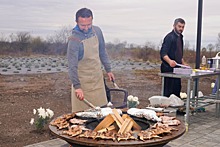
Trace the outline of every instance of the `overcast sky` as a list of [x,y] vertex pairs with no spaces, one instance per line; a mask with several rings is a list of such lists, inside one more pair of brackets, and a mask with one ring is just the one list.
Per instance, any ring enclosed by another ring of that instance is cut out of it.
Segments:
[[[21,31],[26,31],[31,32],[32,35],[38,35],[43,37],[52,34],[63,26],[75,26],[75,14],[77,10],[83,7],[90,8],[94,14],[94,25],[98,26],[102,29],[106,42],[114,42],[117,38],[121,41],[126,41],[129,43],[133,43],[143,45],[148,41],[155,43],[157,45],[172,28],[173,22],[175,18],[180,17],[184,18],[186,22],[186,26],[183,34],[185,41],[189,41],[192,47],[196,41],[197,17],[197,11],[198,0],[13,0],[13,2],[8,0],[0,0],[0,32],[5,34],[14,33]],[[209,43],[217,43],[217,35],[220,31],[220,0],[203,0],[203,17],[202,40],[202,45],[205,46]]]

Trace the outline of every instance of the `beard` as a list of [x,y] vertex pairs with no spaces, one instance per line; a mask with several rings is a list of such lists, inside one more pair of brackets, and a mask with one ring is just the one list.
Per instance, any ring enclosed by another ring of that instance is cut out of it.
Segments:
[[82,29],[83,33],[88,33],[90,31],[88,30],[83,30]]
[[182,34],[183,30],[179,30],[176,28],[174,29],[177,34]]
[[87,33],[91,31],[92,27],[87,30],[83,29],[83,31],[82,29],[83,33]]

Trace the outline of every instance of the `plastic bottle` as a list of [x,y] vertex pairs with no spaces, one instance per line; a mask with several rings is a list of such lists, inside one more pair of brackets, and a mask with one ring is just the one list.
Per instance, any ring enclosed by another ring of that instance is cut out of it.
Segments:
[[204,55],[202,58],[201,69],[204,70],[206,69],[206,57]]
[[185,123],[186,133],[188,132],[188,128],[189,126],[187,120],[187,113],[186,115],[185,113],[184,118]]

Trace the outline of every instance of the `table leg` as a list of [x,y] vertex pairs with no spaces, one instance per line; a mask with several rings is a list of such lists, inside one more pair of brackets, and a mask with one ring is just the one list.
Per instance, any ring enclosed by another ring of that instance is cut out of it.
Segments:
[[161,95],[164,96],[164,83],[165,77],[162,77],[162,86]]
[[186,108],[186,121],[185,119],[186,122],[185,123],[189,124],[189,120],[190,106],[190,95],[191,91],[190,84],[190,79],[188,79],[187,86],[187,95]]
[[[219,96],[220,80],[220,75],[218,75],[218,80],[217,84],[218,82],[217,86],[216,99],[217,100],[218,100],[220,99]],[[219,117],[220,115],[220,103],[217,101],[216,106],[216,117]]]
[[[193,81],[193,85],[192,98],[192,106],[195,107],[195,99],[197,86],[195,85],[197,85],[196,82],[197,82],[195,78]],[[190,92],[191,94],[191,91]]]
[[194,102],[194,107],[198,107],[198,97],[199,83],[199,78],[197,78],[194,80],[194,84],[193,95],[195,101]]

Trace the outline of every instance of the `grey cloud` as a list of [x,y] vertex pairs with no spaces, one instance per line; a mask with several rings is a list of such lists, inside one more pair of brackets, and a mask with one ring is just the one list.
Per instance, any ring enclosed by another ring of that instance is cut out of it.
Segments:
[[[46,36],[58,29],[62,26],[75,25],[74,19],[75,13],[79,8],[84,7],[91,8],[94,13],[94,24],[100,26],[102,29],[107,41],[112,41],[116,38],[122,40],[126,40],[131,43],[138,43],[143,44],[147,41],[151,41],[158,44],[167,32],[168,33],[172,28],[173,20],[177,17],[183,17],[186,21],[186,27],[184,33],[184,39],[190,41],[190,44],[194,44],[196,36],[197,14],[197,1],[187,0],[184,1],[180,0],[116,0],[39,0],[15,0],[11,2],[7,0],[0,0],[0,16],[1,20],[0,27],[1,28],[0,32],[8,33],[12,33],[15,31],[30,31],[37,35]],[[220,20],[219,8],[220,0],[212,0],[210,1],[204,1],[203,22],[203,41],[204,43],[216,41],[217,33],[220,32],[219,28]]]

